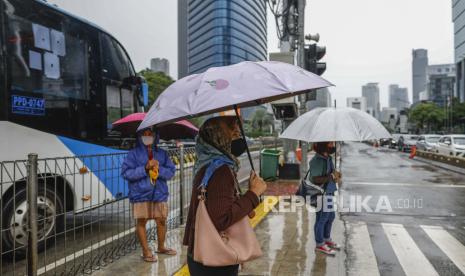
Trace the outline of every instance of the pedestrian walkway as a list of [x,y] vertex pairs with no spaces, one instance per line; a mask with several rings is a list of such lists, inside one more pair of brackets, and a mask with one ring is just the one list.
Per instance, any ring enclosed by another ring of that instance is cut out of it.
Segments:
[[[308,210],[304,207],[298,209],[294,212],[279,212],[275,209],[267,214],[261,214],[262,206],[257,209],[257,216],[252,222],[264,254],[261,258],[248,263],[240,270],[240,275],[332,275],[345,275],[344,226],[338,216],[333,227],[333,239],[344,247],[338,252],[336,256],[328,256],[314,251],[315,246],[313,230],[315,215],[312,209]],[[155,263],[144,263],[140,258],[140,252],[136,251],[95,273],[96,276],[114,275],[189,275],[187,266],[183,266],[186,259],[185,247],[181,246],[183,233],[183,229],[179,229],[170,232],[167,241],[168,246],[174,248],[181,253],[176,256],[159,256],[159,261]],[[294,193],[298,182],[276,182],[269,184],[268,195],[290,195]],[[279,209],[279,202],[274,208]]]
[[464,237],[460,235],[459,231],[454,231],[453,227],[446,229],[441,226],[420,225],[410,226],[405,226],[401,224],[383,223],[368,223],[357,221],[353,222],[346,222],[347,232],[347,246],[349,263],[348,268],[348,276],[379,275],[381,270],[388,271],[393,275],[465,275],[465,254]]

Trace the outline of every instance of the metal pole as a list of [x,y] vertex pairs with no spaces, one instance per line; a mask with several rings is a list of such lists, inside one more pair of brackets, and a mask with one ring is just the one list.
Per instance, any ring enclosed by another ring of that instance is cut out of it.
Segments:
[[37,215],[38,181],[37,170],[38,164],[37,160],[39,156],[36,154],[28,154],[27,173],[27,193],[28,215],[28,240],[27,263],[27,276],[37,276],[38,260],[38,247],[37,249],[38,241]]
[[[337,155],[338,157],[337,152],[337,142],[339,141],[335,141],[335,162],[334,160],[335,164],[335,169],[337,172]],[[337,109],[337,103],[335,99],[334,102],[334,108]]]
[[[298,31],[299,35],[298,40],[298,66],[304,68],[305,66],[305,27],[304,29],[305,21],[305,10],[306,0],[298,0]],[[308,152],[308,143],[304,141],[301,144],[301,157],[302,155],[300,170],[301,168],[301,173],[302,177],[306,173],[308,166],[307,154]],[[300,97],[301,106],[300,104],[300,115],[303,115],[306,111],[306,94],[302,94]]]
[[184,146],[182,143],[180,146],[180,187],[180,194],[179,192],[180,200],[180,224],[182,225],[184,222],[183,214],[184,204],[184,194],[183,190],[185,185],[184,184],[184,163],[185,165],[184,158]]

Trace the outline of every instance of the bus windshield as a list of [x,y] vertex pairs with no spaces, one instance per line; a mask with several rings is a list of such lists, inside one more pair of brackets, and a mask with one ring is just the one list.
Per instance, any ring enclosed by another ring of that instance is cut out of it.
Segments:
[[130,81],[136,79],[136,74],[130,59],[122,46],[110,35],[94,26],[38,2],[33,2],[36,7],[33,12],[25,1],[13,0],[1,0],[6,7],[3,12],[6,23],[4,37],[6,53],[6,91],[0,91],[7,103],[7,120],[19,124],[54,134],[100,143],[104,142],[111,133],[110,129],[113,122],[129,114],[142,110],[139,87]]

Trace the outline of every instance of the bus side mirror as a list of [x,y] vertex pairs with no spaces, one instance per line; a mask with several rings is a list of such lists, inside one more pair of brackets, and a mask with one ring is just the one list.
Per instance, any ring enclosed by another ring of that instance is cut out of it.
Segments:
[[149,101],[148,92],[149,92],[148,88],[148,84],[145,82],[143,82],[141,86],[143,99],[143,104],[144,106],[148,106],[148,99]]

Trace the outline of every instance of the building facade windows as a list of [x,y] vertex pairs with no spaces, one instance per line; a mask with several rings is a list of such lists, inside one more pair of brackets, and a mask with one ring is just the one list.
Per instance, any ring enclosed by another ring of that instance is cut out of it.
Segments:
[[228,65],[247,60],[254,61],[266,60],[267,55],[266,20],[266,6],[264,1],[260,0],[251,0],[247,1],[237,0],[210,0],[202,1],[188,0],[188,18],[187,22],[188,36],[187,58],[188,62],[188,74],[199,73],[203,72],[211,67]]

